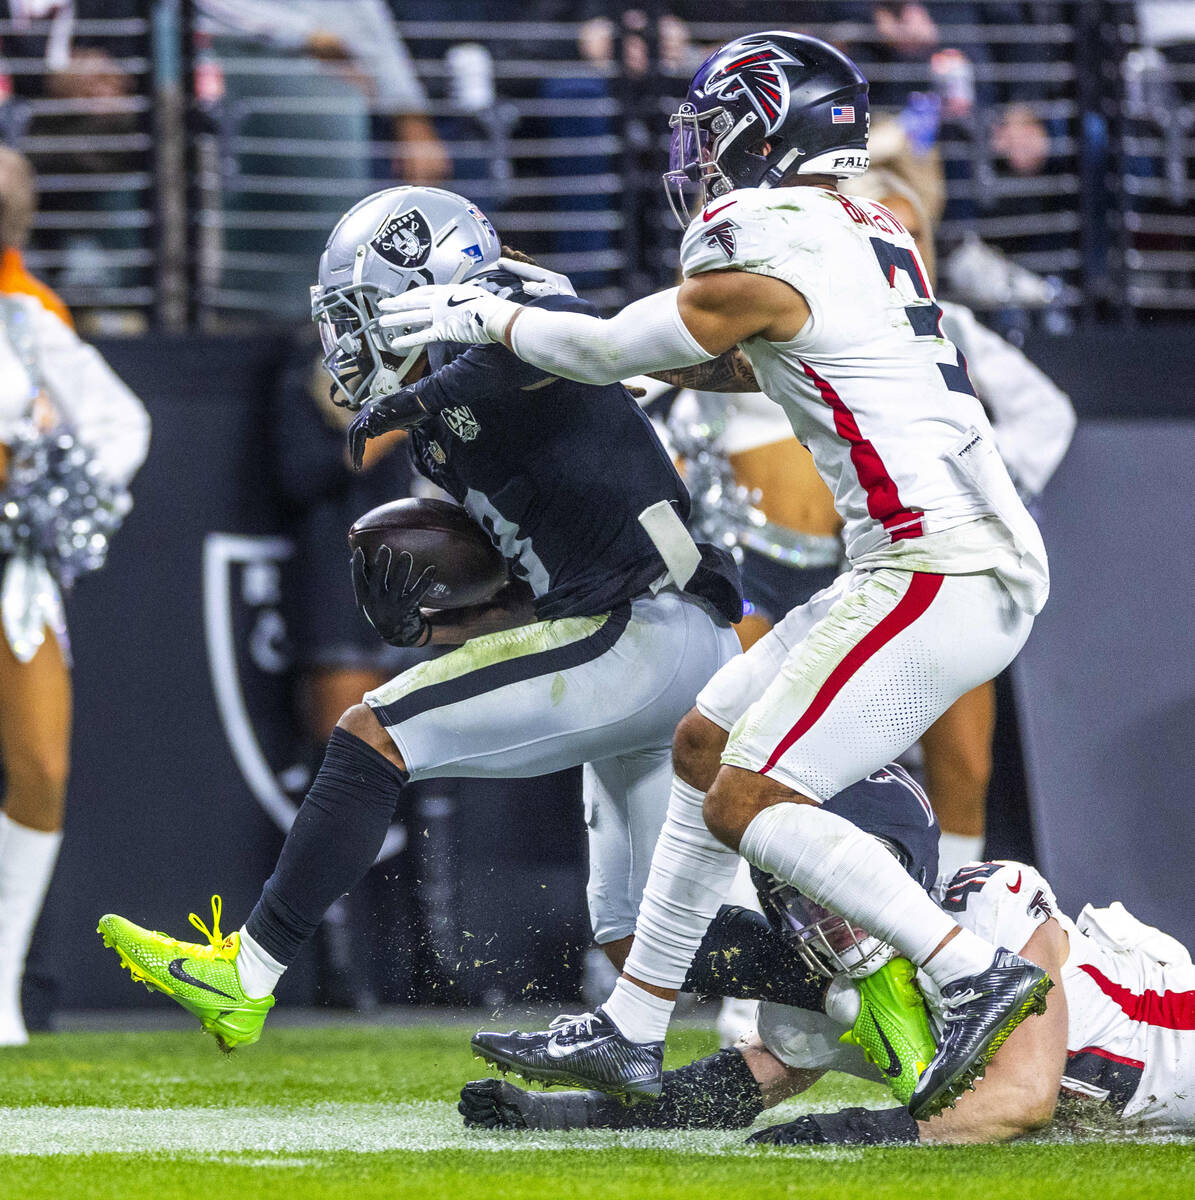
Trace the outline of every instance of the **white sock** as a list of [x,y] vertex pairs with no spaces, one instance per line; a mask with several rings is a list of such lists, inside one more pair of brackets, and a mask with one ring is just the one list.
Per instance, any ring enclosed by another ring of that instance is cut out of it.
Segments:
[[940,836],[938,863],[938,880],[949,880],[966,863],[982,860],[985,839],[983,835],[968,835],[942,832]]
[[640,906],[633,945],[624,967],[625,973],[654,986],[679,990],[709,925],[727,896],[740,858],[707,830],[702,813],[704,793],[674,776],[666,820],[654,850],[649,875]]
[[9,819],[4,811],[0,810],[0,856],[3,855],[4,849],[9,823]]
[[620,977],[611,995],[601,1006],[603,1011],[614,1023],[627,1040],[638,1043],[663,1041],[666,1035],[674,1002],[654,995]]
[[242,926],[239,932],[240,942],[235,964],[244,991],[250,998],[259,999],[271,994],[286,968],[263,949]]
[[991,965],[995,952],[995,947],[969,930],[960,927],[957,935],[926,963],[919,964],[939,989],[958,979],[984,971]]
[[[921,966],[945,937],[959,927],[903,869],[898,861],[871,836],[843,818],[815,805],[784,802],[768,807],[754,817],[741,840],[740,851],[747,860],[796,887],[807,896],[892,945],[915,964]],[[975,962],[975,945],[965,941],[958,955],[938,956],[924,969],[939,986],[967,972],[956,968],[964,958]],[[986,956],[978,970],[987,968],[996,949],[969,934],[978,946],[987,946]],[[965,930],[950,944],[962,940]]]
[[0,1025],[12,1034],[23,1035],[24,1029],[20,1007],[20,986],[32,934],[48,888],[62,840],[61,832],[48,832],[32,829],[6,817],[4,821],[3,851],[0,855]]

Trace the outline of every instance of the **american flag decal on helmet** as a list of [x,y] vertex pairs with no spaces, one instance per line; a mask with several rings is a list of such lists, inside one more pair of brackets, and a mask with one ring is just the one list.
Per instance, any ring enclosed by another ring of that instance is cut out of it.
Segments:
[[729,100],[744,96],[749,100],[764,122],[767,135],[776,131],[787,113],[789,101],[789,83],[779,65],[801,65],[791,54],[770,42],[754,47],[718,66],[707,79],[703,88],[707,94]]
[[736,250],[736,241],[735,234],[739,227],[735,222],[729,219],[725,219],[701,233],[702,239],[712,248],[717,248],[722,250],[728,260],[732,259]]
[[831,106],[831,124],[853,124],[855,120],[855,110],[853,105],[843,105],[839,106]]

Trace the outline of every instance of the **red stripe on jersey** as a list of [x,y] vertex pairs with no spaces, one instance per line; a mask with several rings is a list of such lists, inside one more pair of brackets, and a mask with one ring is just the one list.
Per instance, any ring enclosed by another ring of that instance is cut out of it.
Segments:
[[[899,496],[897,485],[890,476],[871,441],[863,437],[853,414],[830,383],[802,360],[803,372],[815,383],[822,399],[833,412],[836,433],[850,446],[850,457],[860,484],[866,492],[868,513],[888,530],[892,541],[922,536],[923,530],[921,522],[922,513],[905,507]],[[893,533],[893,526],[900,527]]]
[[1089,976],[1103,992],[1133,1020],[1156,1027],[1178,1030],[1195,1030],[1195,991],[1179,992],[1168,991],[1161,993],[1150,990],[1138,994],[1110,980],[1091,964],[1080,964],[1079,969]]
[[820,717],[849,680],[872,656],[925,612],[941,587],[944,578],[941,574],[912,573],[908,589],[893,610],[884,617],[846,653],[821,686],[808,707],[771,754],[760,772],[766,775],[786,752]]
[[1117,1055],[1101,1048],[1092,1046],[1088,1046],[1076,1051],[1067,1050],[1068,1059],[1081,1054],[1092,1054],[1110,1061],[1140,1070],[1144,1069],[1144,1062],[1139,1060]]

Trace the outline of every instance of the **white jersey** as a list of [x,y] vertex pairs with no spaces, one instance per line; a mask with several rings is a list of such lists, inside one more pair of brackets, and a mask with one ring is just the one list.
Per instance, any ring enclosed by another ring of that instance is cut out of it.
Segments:
[[687,230],[680,252],[684,276],[734,268],[782,279],[803,294],[812,316],[796,337],[782,344],[754,336],[741,344],[765,393],[784,408],[796,436],[808,447],[842,517],[847,555],[857,565],[879,564],[946,573],[999,569],[1021,606],[1034,613],[1043,605],[1049,587],[1044,547],[997,454],[994,433],[972,387],[961,354],[939,329],[940,314],[911,236],[883,205],[816,187],[735,190],[711,202]]
[[1012,343],[982,324],[971,310],[960,304],[940,300],[942,329],[965,356],[970,376],[992,422],[1000,454],[1021,495],[1039,495],[1062,460],[1070,444],[1077,420],[1068,396]]
[[1059,910],[1051,887],[1037,870],[1016,862],[968,863],[935,893],[940,905],[962,925],[993,943],[1018,950],[1026,944],[1037,927],[1053,916],[1067,933],[1070,944],[1061,979],[1068,1010],[1067,1064],[1062,1082],[1062,1094],[1106,1101],[1124,1120],[1177,1131],[1195,1126],[1195,969],[1186,950],[1173,939],[1137,921],[1118,904],[1106,909],[1085,908],[1075,923]]

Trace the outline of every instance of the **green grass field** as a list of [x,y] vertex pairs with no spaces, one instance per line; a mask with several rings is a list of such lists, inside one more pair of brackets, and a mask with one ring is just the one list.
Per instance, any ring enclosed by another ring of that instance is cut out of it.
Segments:
[[[1195,1148],[1188,1144],[1053,1142],[996,1147],[880,1150],[747,1148],[741,1133],[563,1134],[488,1134],[463,1130],[454,1105],[461,1083],[485,1072],[469,1055],[466,1026],[270,1028],[259,1045],[224,1058],[210,1039],[197,1033],[94,1033],[36,1037],[28,1048],[0,1050],[0,1196],[5,1200],[177,1200],[338,1200],[492,1197],[499,1199],[593,1197],[605,1200],[677,1200],[681,1197],[850,1197],[965,1200],[1192,1196],[1195,1192]],[[806,1109],[885,1101],[880,1089],[838,1076],[825,1079],[810,1095],[777,1111],[781,1119]],[[675,1064],[713,1048],[711,1035],[682,1028],[669,1043]]]

